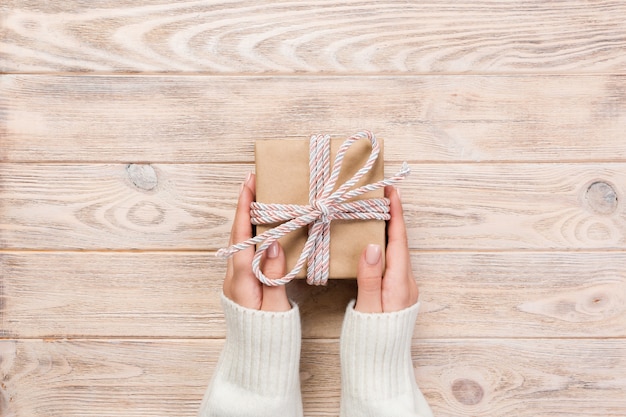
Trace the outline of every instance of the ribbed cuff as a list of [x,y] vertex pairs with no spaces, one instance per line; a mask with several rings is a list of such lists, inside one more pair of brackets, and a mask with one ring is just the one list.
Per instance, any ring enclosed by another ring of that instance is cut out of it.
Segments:
[[362,313],[354,310],[354,300],[348,306],[342,329],[341,340],[342,396],[344,400],[383,401],[411,393],[416,389],[411,354],[411,341],[420,303],[400,311],[391,313]]
[[294,304],[288,312],[268,312],[245,308],[235,303],[222,294],[222,303],[227,326],[227,337],[220,362],[231,366],[221,366],[224,380],[251,392],[264,396],[283,397],[290,395],[295,391],[299,391],[299,366],[301,342],[301,326],[298,306]]

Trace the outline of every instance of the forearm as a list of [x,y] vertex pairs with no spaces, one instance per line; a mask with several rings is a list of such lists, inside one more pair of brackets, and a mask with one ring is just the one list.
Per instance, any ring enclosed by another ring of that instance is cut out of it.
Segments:
[[297,306],[286,312],[268,312],[249,309],[240,306],[222,295],[222,301],[227,327],[226,341],[211,383],[206,392],[199,413],[200,417],[227,417],[302,416],[302,405],[299,378],[299,368],[301,333],[299,311]]
[[355,311],[351,302],[347,310],[342,330],[341,341],[342,390],[341,417],[431,417],[432,413],[415,381],[411,355],[411,341],[418,311],[419,303],[399,312],[366,314]]

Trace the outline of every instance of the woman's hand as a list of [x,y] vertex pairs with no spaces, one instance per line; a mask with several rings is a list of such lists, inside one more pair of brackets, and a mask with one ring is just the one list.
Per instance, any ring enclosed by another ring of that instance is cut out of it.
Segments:
[[407,235],[399,193],[394,187],[389,186],[385,188],[385,196],[390,199],[390,212],[391,218],[388,222],[387,227],[388,239],[386,253],[386,268],[383,275],[382,251],[380,245],[369,245],[364,251],[359,261],[357,272],[358,295],[355,310],[366,313],[395,312],[409,307],[417,302],[419,293],[418,288],[413,275],[408,247]]
[[[235,303],[247,308],[268,311],[287,311],[291,309],[286,293],[285,286],[265,286],[255,276],[252,271],[252,260],[254,256],[254,246],[236,253],[229,259],[223,287],[224,294]],[[231,234],[229,245],[246,240],[252,237],[252,226],[250,222],[250,204],[255,200],[255,178],[254,174],[249,174],[242,185]],[[285,255],[279,243],[276,242],[266,250],[261,261],[261,268],[266,276],[270,278],[278,278],[283,276],[286,270]]]

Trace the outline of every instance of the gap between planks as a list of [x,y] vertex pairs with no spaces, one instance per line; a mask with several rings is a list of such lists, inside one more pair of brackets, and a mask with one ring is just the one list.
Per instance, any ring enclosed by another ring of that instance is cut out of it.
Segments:
[[135,72],[111,71],[98,71],[90,72],[70,71],[66,72],[44,71],[22,72],[0,72],[0,76],[50,76],[69,77],[73,76],[82,77],[114,77],[118,76],[122,77],[133,76],[158,77],[237,77],[262,78],[277,77],[286,78],[309,77],[335,77],[339,78],[362,77],[417,77],[456,77],[460,76],[467,77],[471,76],[482,77],[501,77],[505,76],[526,77],[557,76],[626,76],[626,71],[587,72],[581,71],[543,71],[537,72],[504,71],[498,72],[425,72],[414,71],[410,72],[390,71],[362,72],[271,72],[264,73],[254,72],[184,72],[178,71],[174,72],[140,71]]
[[[78,337],[6,337],[0,336],[0,341],[8,342],[13,341],[19,341],[64,342],[88,342],[92,341],[97,342],[105,341],[114,342],[132,342],[161,341],[171,342],[200,341],[224,341],[225,337],[169,337],[157,336],[153,337],[147,336],[100,336]],[[503,341],[536,341],[540,340],[555,341],[583,341],[606,340],[617,341],[622,340],[626,341],[626,337],[603,337],[591,336],[587,337],[579,336],[555,337],[480,337],[446,337],[438,338],[434,337],[424,338],[412,338],[412,344],[433,342],[442,343],[467,342],[469,341],[476,342]],[[335,343],[340,337],[326,337],[322,338],[310,337],[302,337],[302,340],[324,343]]]
[[[550,253],[554,254],[565,253],[626,253],[626,249],[618,248],[562,248],[556,249],[544,248],[517,248],[513,249],[509,248],[483,248],[479,249],[465,248],[457,248],[409,249],[409,252],[414,254],[425,253],[447,253],[451,254],[458,253],[522,253],[526,254],[539,253]],[[181,254],[188,253],[193,254],[204,253],[211,255],[216,256],[217,250],[213,249],[194,249],[188,248],[166,249],[75,249],[39,249],[17,248],[1,248],[0,254],[6,253],[11,254],[27,253],[31,254],[44,253],[52,253],[57,254],[70,253],[74,254],[83,253],[87,254],[94,253],[133,253],[137,254],[146,253],[172,253]]]
[[[126,160],[115,161],[107,160],[42,160],[38,161],[28,160],[16,160],[9,159],[0,161],[0,165],[6,164],[17,165],[82,165],[143,164],[176,165],[237,165],[254,164],[254,161],[221,161],[217,162],[208,160],[206,161],[180,162],[176,161],[158,160],[134,160],[130,161]],[[444,162],[436,160],[405,160],[409,165],[413,164],[418,165],[478,165],[514,165],[535,164],[539,165],[562,164],[604,164],[621,163],[626,162],[626,157],[622,158],[598,159],[593,158],[587,159],[569,159],[547,160],[496,160],[486,159],[478,161],[466,160],[455,160]]]

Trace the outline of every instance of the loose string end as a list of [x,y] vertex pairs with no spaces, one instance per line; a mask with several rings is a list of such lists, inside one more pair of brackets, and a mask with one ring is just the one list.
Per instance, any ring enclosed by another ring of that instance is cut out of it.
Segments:
[[411,172],[410,166],[409,166],[407,161],[404,161],[402,164],[401,169],[398,174],[399,176],[403,176],[404,177],[408,176]]
[[226,259],[232,256],[233,252],[229,250],[231,248],[220,248],[215,254],[215,256],[219,258]]

